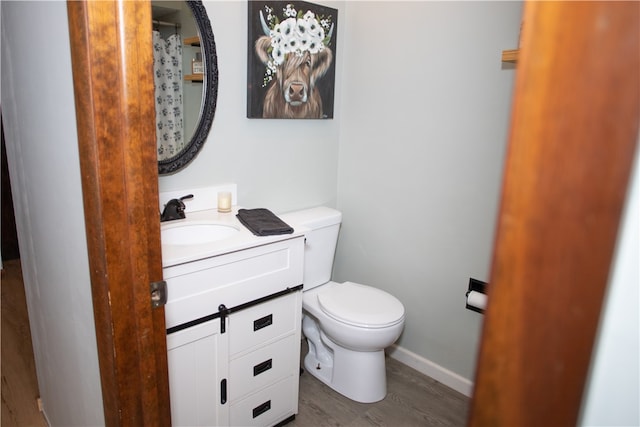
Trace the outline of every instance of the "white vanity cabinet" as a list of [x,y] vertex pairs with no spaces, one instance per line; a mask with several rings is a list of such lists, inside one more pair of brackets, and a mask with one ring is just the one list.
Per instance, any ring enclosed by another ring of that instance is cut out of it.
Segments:
[[164,277],[167,283],[167,303],[165,308],[172,421],[173,426],[212,426],[216,425],[271,426],[294,416],[298,409],[298,395],[304,240],[301,235],[237,251],[164,268]]

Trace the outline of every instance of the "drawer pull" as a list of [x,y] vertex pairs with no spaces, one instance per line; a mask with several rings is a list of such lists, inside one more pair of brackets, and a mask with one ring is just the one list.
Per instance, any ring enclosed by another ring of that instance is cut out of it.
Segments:
[[224,405],[227,401],[227,381],[228,380],[224,379],[222,380],[221,381],[220,388],[221,404],[223,404]]
[[254,321],[254,331],[261,329],[270,325],[273,323],[272,314],[270,314],[266,316],[261,318]]
[[262,414],[270,409],[271,409],[271,402],[270,400],[265,402],[257,407],[253,409],[253,418],[255,418]]
[[272,359],[269,359],[253,367],[253,373],[254,377],[262,373],[271,369],[272,367]]

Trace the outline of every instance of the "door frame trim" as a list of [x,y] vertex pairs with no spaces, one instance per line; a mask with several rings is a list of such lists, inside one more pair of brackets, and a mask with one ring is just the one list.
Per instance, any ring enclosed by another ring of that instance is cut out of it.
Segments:
[[151,7],[149,1],[67,1],[83,195],[93,303],[105,420],[107,426],[170,426],[170,413],[164,307],[152,309],[149,282],[162,280],[157,162],[155,146],[155,116],[153,79],[137,77],[152,75]]
[[576,425],[581,411],[583,391],[587,378],[604,296],[637,143],[640,112],[640,41],[640,4],[636,2],[533,2],[525,3],[524,28],[517,72],[509,143],[488,298],[469,420],[469,426],[535,426]]

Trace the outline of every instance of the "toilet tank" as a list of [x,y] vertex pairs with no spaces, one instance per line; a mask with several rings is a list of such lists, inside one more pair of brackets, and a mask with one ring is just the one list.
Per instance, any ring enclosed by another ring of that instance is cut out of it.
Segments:
[[310,289],[330,281],[333,263],[342,215],[339,211],[326,207],[318,207],[279,215],[281,219],[298,231],[305,230],[304,274],[304,290]]

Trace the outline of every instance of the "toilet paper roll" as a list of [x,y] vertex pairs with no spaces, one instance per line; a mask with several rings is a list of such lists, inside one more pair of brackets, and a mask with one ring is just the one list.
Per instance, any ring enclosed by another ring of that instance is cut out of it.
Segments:
[[467,304],[474,307],[484,310],[486,307],[487,299],[487,295],[476,291],[470,291],[467,296]]

